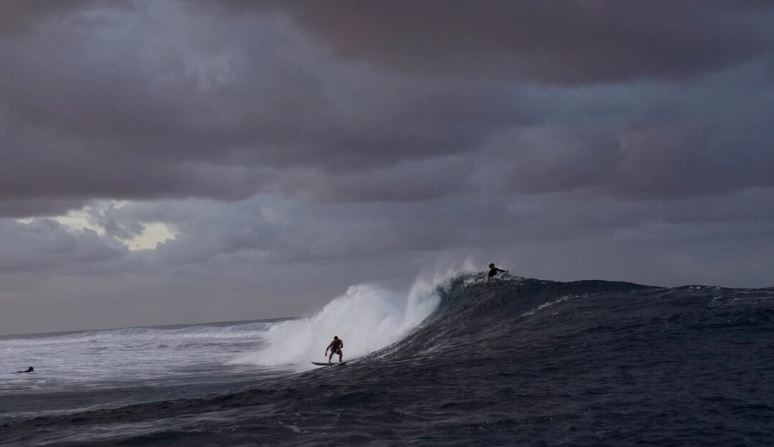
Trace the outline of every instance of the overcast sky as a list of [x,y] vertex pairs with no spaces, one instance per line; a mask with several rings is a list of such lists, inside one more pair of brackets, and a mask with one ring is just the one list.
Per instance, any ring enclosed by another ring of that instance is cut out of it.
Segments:
[[423,271],[471,260],[482,268],[492,261],[520,275],[556,280],[609,279],[660,285],[707,284],[740,287],[774,286],[774,1],[441,1],[403,2],[354,0],[321,2],[29,1],[0,2],[0,334],[170,323],[266,318],[310,314],[357,283],[375,283],[401,290]]

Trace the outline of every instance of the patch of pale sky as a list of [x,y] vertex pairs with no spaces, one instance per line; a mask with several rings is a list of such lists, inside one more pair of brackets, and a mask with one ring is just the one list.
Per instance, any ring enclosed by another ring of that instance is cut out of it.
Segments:
[[[127,246],[132,251],[153,250],[161,243],[175,239],[179,231],[174,225],[162,222],[139,222],[143,229],[138,235],[127,239],[115,238]],[[70,231],[92,230],[101,236],[106,234],[105,228],[96,222],[92,215],[101,206],[98,204],[94,206],[87,206],[78,210],[73,210],[64,215],[48,217],[64,226]],[[109,201],[108,205],[117,210],[131,204],[127,201]],[[16,219],[19,223],[29,224],[39,218]]]
[[129,240],[122,241],[133,251],[146,250],[153,250],[161,243],[174,239],[179,232],[177,228],[169,224],[161,222],[148,222],[142,224],[143,230],[139,235]]

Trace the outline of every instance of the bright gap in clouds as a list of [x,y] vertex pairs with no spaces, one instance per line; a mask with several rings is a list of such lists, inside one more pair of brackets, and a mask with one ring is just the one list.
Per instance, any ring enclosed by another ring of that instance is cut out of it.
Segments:
[[161,243],[175,238],[177,234],[177,230],[174,226],[161,222],[147,222],[141,224],[144,230],[137,236],[129,240],[122,240],[132,251],[147,250],[153,250]]
[[[143,229],[130,238],[113,237],[128,247],[130,251],[153,250],[161,243],[175,239],[179,231],[175,226],[167,223],[150,221],[152,222],[138,222]],[[50,219],[62,224],[71,231],[93,230],[100,235],[106,235],[106,229],[98,223],[94,216],[101,209],[105,207],[104,203],[93,206],[88,206],[78,210],[70,211],[66,215],[51,217]],[[117,209],[122,208],[130,203],[123,201],[111,201],[105,206]],[[16,219],[23,223],[30,223],[35,219]]]

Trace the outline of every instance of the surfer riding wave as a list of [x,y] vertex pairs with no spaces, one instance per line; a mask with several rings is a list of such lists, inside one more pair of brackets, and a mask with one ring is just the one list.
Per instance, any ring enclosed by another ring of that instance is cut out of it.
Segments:
[[333,354],[338,354],[339,358],[339,363],[343,362],[342,361],[342,355],[343,341],[336,336],[335,335],[333,339],[327,347],[324,355],[328,355],[328,351],[330,350],[330,354],[328,358],[330,364],[332,361]]

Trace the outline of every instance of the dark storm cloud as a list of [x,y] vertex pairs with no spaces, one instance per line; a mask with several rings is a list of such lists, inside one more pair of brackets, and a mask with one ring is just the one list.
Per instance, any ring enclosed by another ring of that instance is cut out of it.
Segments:
[[0,219],[0,273],[17,272],[38,272],[44,270],[67,269],[71,265],[80,266],[99,263],[127,255],[127,247],[115,240],[99,236],[96,232],[89,230],[75,232],[69,231],[62,225],[50,220],[40,220],[30,223],[22,223]]
[[[206,197],[229,201],[244,199],[258,192],[278,192],[323,201],[419,201],[499,185],[502,191],[541,193],[593,188],[633,197],[712,193],[770,184],[765,173],[771,162],[766,150],[773,138],[766,123],[772,118],[765,91],[735,83],[736,72],[747,70],[766,80],[766,66],[756,62],[771,47],[771,8],[763,3],[739,2],[538,2],[418,3],[408,7],[391,2],[340,2],[334,3],[296,2],[272,4],[155,2],[112,5],[97,2],[36,4],[8,3],[4,37],[0,44],[3,69],[0,73],[0,211],[7,216],[51,215],[94,198],[139,199]],[[678,80],[660,85],[622,81],[636,79]],[[576,87],[539,87],[547,83],[571,84]],[[734,167],[734,175],[721,175],[725,166]],[[694,77],[715,72],[729,75]],[[734,112],[720,105],[735,104]],[[649,181],[660,176],[672,181]]]
[[483,133],[524,115],[492,86],[429,81],[381,74],[365,66],[339,63],[281,19],[273,16],[240,18],[184,16],[176,4],[164,2],[130,10],[104,10],[93,6],[54,19],[45,14],[31,26],[0,43],[0,54],[6,63],[0,82],[0,133],[3,137],[0,194],[3,200],[85,200],[93,198],[149,199],[160,197],[209,197],[231,200],[248,197],[282,174],[278,170],[296,167],[317,169],[324,177],[387,166],[406,160],[441,156],[473,149]]
[[[21,32],[38,25],[51,17],[57,17],[66,16],[75,11],[93,6],[97,3],[93,0],[84,1],[80,0],[74,0],[65,2],[54,0],[42,0],[33,2],[29,2],[24,0],[7,0],[0,3],[0,36]],[[117,2],[113,2],[113,7],[122,4]]]
[[286,172],[284,176],[275,180],[281,191],[317,202],[364,202],[376,200],[380,202],[412,202],[439,198],[464,192],[471,187],[468,180],[472,165],[468,157],[463,155],[457,156],[453,155],[447,157],[408,161],[381,168],[368,168],[352,173],[342,173],[332,176],[318,170],[302,170]]
[[[570,84],[612,82],[644,78],[680,78],[724,68],[768,53],[773,49],[771,20],[774,4],[762,1],[716,1],[664,0],[654,1],[554,0],[535,2],[494,1],[476,2],[452,2],[440,0],[407,3],[372,0],[345,0],[332,3],[311,1],[275,2],[276,9],[285,11],[305,29],[325,39],[337,52],[351,58],[367,60],[400,71],[429,76],[446,75],[455,77],[476,76],[547,83]],[[246,8],[245,3],[233,2],[238,10]]]
[[54,199],[52,200],[40,199],[10,198],[8,199],[0,199],[0,218],[19,216],[25,216],[29,217],[36,216],[48,216],[54,214],[58,215],[63,214],[70,210],[80,208],[86,204],[86,200],[70,200]]
[[718,195],[753,187],[769,187],[774,185],[774,177],[768,174],[774,167],[774,130],[767,123],[774,119],[771,97],[774,91],[759,63],[749,67],[707,77],[684,84],[633,83],[627,88],[620,86],[583,88],[545,96],[545,101],[554,103],[556,112],[535,125],[518,125],[492,134],[480,151],[489,155],[478,176],[508,191],[542,194],[579,191],[631,199]]

